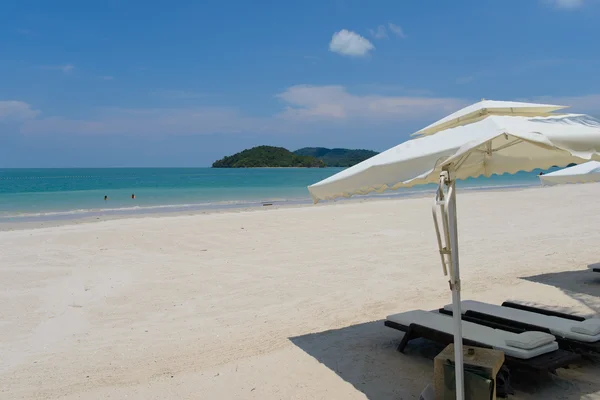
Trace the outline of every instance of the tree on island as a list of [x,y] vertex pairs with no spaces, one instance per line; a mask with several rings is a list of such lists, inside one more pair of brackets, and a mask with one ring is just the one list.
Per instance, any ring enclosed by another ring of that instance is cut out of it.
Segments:
[[213,168],[237,168],[284,167],[304,167],[309,168],[320,167],[349,167],[361,162],[379,153],[374,151],[361,149],[357,150],[343,149],[339,148],[331,149],[319,147],[309,148],[304,148],[291,152],[283,147],[263,146],[258,146],[235,154],[216,161],[212,165]]
[[306,147],[293,152],[298,155],[309,156],[314,157],[324,162],[329,167],[349,167],[359,163],[378,154],[376,151],[360,149],[355,150],[351,149],[336,148],[332,149],[319,147]]
[[288,168],[292,167],[311,168],[322,168],[326,166],[324,162],[314,157],[297,155],[282,147],[266,146],[258,146],[243,151],[216,161],[212,164],[212,168],[263,168],[267,167],[276,168]]

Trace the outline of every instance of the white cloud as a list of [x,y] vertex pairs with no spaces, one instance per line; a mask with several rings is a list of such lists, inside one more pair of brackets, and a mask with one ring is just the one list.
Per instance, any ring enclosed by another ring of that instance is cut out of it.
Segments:
[[129,109],[112,108],[97,110],[89,117],[85,119],[71,119],[57,116],[46,118],[25,121],[22,127],[22,132],[32,134],[55,133],[78,134],[125,134],[129,133],[144,135],[169,134],[200,134],[238,132],[247,123],[250,127],[250,122],[235,109],[212,107],[196,107],[194,108],[151,108]]
[[210,96],[209,94],[205,93],[188,91],[184,90],[159,90],[161,91],[152,92],[151,94],[152,96],[169,100],[184,100],[204,98]]
[[527,101],[550,104],[569,106],[569,108],[563,111],[567,112],[580,113],[585,113],[600,117],[600,94],[587,94],[589,95],[571,96],[540,96],[520,100],[523,101]]
[[343,29],[342,30],[333,34],[329,47],[330,51],[343,55],[357,57],[362,57],[368,55],[369,52],[375,48],[373,44],[369,40],[354,32]]
[[387,29],[385,25],[380,25],[375,29],[369,29],[369,34],[376,39],[388,39],[388,30],[396,36],[400,38],[407,38],[403,31],[401,27],[392,23],[387,23]]
[[375,125],[396,124],[403,121],[417,121],[421,119],[434,119],[455,111],[468,103],[464,99],[438,97],[406,92],[402,95],[373,94],[373,87],[368,94],[357,94],[350,92],[343,86],[296,85],[288,88],[276,96],[283,104],[281,109],[267,116],[254,116],[235,108],[225,107],[206,107],[112,108],[91,109],[81,119],[57,115],[45,118],[37,117],[38,112],[22,102],[0,102],[0,120],[5,114],[20,118],[20,132],[27,134],[48,134],[109,135],[136,134],[144,136],[163,135],[192,135],[239,132],[289,134],[306,132],[305,123],[312,123],[314,129],[329,129],[333,123],[349,130],[363,130],[365,125]]
[[370,83],[372,84],[367,84],[357,85],[361,88],[368,91],[372,94],[390,93],[394,93],[397,95],[401,94],[407,96],[433,96],[434,93],[428,89],[420,89],[410,88],[402,85],[396,84],[392,84]]
[[583,6],[584,4],[584,0],[546,0],[546,2],[551,4],[552,5],[557,8],[566,9],[575,9]]
[[375,38],[378,39],[383,39],[388,37],[387,31],[384,25],[379,25],[376,30],[372,29],[369,29],[370,34]]
[[374,121],[418,119],[430,115],[443,115],[457,110],[468,103],[461,99],[452,98],[372,95],[357,95],[349,93],[343,86],[323,86],[297,85],[276,96],[288,105],[280,117],[296,121],[348,121],[360,119]]
[[469,76],[465,76],[457,78],[456,81],[457,84],[466,84],[471,82],[474,80],[474,76],[470,75]]
[[406,36],[403,31],[401,27],[392,23],[389,23],[388,26],[390,30],[391,31],[397,36],[400,38],[406,38]]
[[52,65],[40,66],[39,68],[44,70],[48,70],[61,71],[65,73],[70,73],[75,67],[71,64],[66,64],[64,65]]
[[0,101],[0,121],[10,121],[8,120],[19,121],[34,118],[39,114],[39,110],[32,109],[30,105],[21,101],[12,100],[8,101]]

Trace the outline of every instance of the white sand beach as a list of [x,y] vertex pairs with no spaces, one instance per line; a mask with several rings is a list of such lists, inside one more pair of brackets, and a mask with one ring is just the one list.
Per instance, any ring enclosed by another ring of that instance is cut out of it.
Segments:
[[[303,207],[208,214],[134,218],[0,232],[0,399],[415,399],[432,378],[434,363],[413,346],[405,355],[395,351],[402,334],[383,325],[386,315],[413,309],[435,309],[450,302],[450,292],[442,272],[431,218],[431,197],[399,200],[359,201]],[[600,184],[490,192],[459,191],[458,207],[463,298],[498,303],[510,299],[586,314],[600,313],[600,275],[587,267],[600,261]],[[518,399],[600,399],[600,366],[587,362],[521,388],[513,398]]]

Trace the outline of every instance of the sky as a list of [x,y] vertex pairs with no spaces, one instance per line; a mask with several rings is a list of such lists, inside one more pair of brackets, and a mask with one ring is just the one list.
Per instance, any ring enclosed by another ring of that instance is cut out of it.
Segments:
[[444,116],[480,99],[532,101],[573,106],[571,110],[600,116],[600,57],[598,53],[600,0],[506,0],[502,1],[376,0],[215,0],[129,1],[4,0],[0,6],[0,168],[27,167],[208,167],[214,160],[252,146],[265,144],[295,149],[308,146],[363,148],[381,151],[408,139],[410,134]]

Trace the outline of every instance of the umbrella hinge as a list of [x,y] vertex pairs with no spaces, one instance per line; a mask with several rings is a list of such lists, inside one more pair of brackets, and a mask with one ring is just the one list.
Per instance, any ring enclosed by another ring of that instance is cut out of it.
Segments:
[[461,290],[461,284],[460,280],[455,280],[453,283],[450,279],[449,284],[451,292],[455,287],[458,292],[462,291]]
[[449,255],[451,254],[451,250],[447,247],[445,247],[440,250],[439,249],[440,254],[445,255]]

